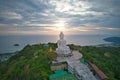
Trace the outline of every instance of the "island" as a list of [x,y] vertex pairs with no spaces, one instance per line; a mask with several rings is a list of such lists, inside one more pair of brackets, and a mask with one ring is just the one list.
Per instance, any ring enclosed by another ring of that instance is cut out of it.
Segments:
[[19,46],[19,44],[14,44],[14,46]]

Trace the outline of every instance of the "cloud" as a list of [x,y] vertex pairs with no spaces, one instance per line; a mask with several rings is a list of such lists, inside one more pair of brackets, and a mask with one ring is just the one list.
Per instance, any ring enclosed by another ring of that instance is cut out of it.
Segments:
[[22,16],[19,14],[15,12],[2,12],[1,11],[0,16],[6,19],[22,19]]
[[[77,34],[85,33],[85,32],[89,34],[94,32],[94,34],[98,32],[102,33],[110,33],[111,30],[113,35],[113,33],[117,33],[119,32],[120,24],[120,12],[119,14],[120,8],[120,1],[118,0],[14,0],[14,2],[10,2],[13,0],[0,0],[0,30],[10,31],[14,30],[14,32],[21,31],[29,31],[31,32],[37,30],[46,32],[53,31],[59,31],[58,29],[57,22],[59,25],[59,21],[64,21],[65,27],[65,31],[72,31],[72,33],[76,31]],[[116,30],[117,28],[117,32]]]

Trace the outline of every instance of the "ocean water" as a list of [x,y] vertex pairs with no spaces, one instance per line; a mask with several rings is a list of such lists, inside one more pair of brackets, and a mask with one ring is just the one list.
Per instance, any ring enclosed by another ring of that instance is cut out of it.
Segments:
[[[59,36],[57,35],[9,35],[5,36],[0,36],[0,53],[6,53],[18,51],[22,49],[28,44],[33,44],[46,43],[51,42],[56,43],[59,38]],[[109,42],[105,42],[103,39],[107,37],[113,37],[110,35],[67,35],[66,34],[65,39],[67,42],[67,44],[72,44],[84,46],[89,45],[95,45],[102,44],[106,44]],[[21,46],[14,46],[14,44],[18,44]]]

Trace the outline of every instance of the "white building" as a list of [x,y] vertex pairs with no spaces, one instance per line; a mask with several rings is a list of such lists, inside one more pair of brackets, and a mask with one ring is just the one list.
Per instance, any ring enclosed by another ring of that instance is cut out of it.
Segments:
[[78,79],[79,80],[97,80],[93,74],[86,65],[82,63],[78,60],[74,60],[76,61],[67,61],[68,65],[68,71],[73,74],[75,74],[75,75]]

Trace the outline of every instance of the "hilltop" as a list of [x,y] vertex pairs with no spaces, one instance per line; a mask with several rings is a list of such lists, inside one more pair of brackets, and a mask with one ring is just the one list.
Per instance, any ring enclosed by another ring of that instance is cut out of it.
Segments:
[[[50,67],[51,61],[55,59],[56,57],[55,50],[57,46],[56,43],[49,43],[47,44],[42,44],[28,45],[18,52],[13,56],[6,61],[2,62],[0,65],[0,80],[48,80],[50,75],[53,74],[53,71],[50,70]],[[84,58],[89,60],[93,63],[97,65],[108,77],[108,79],[106,80],[120,80],[120,64],[119,66],[120,60],[119,61],[120,53],[120,47],[100,47],[86,46],[82,47],[80,46],[76,46],[72,44],[68,45],[73,50],[77,50],[81,52],[83,54]]]

